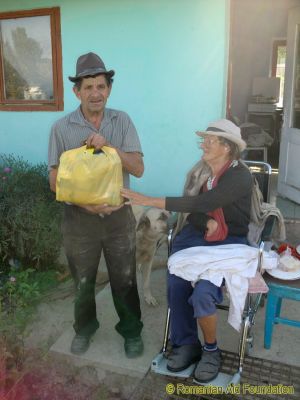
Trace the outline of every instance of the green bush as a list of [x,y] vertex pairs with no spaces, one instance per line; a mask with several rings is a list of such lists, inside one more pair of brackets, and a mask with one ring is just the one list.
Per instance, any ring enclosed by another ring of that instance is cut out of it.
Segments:
[[[12,322],[12,325],[16,325],[19,319],[23,322],[21,318],[16,318],[32,312],[32,308],[41,297],[45,293],[58,285],[58,274],[56,270],[38,271],[32,268],[21,269],[20,267],[11,267],[10,271],[5,275],[0,275],[0,322],[1,318],[5,319],[5,323],[0,325],[0,333],[8,328],[9,322]],[[9,321],[9,317],[12,317],[12,321]],[[26,319],[28,320],[28,315]]]
[[47,268],[55,264],[59,254],[61,245],[60,223],[61,217],[61,205],[55,201],[55,197],[49,188],[47,167],[45,163],[34,165],[20,158],[9,155],[0,155],[0,264],[7,265],[10,260],[18,260],[24,266],[30,266],[36,269]]

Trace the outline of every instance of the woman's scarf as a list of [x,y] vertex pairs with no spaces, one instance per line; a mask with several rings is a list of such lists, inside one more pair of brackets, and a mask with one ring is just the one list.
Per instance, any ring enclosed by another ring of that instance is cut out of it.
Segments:
[[[198,195],[202,186],[207,182],[208,178],[212,176],[212,171],[210,167],[202,160],[201,160],[195,164],[193,168],[189,171],[184,188],[183,196],[194,196]],[[174,238],[181,230],[186,223],[186,220],[189,213],[178,213],[177,223],[173,233]],[[223,172],[218,174],[218,180],[223,173],[230,167],[231,161],[230,161],[226,168]],[[208,239],[205,240],[209,240],[215,235],[211,235]]]
[[[222,207],[206,213],[216,221],[218,225],[216,231],[212,235],[208,236],[206,232],[205,237],[204,235],[205,240],[209,242],[222,241],[226,239],[228,234],[228,227],[225,221],[224,213]],[[203,187],[203,193],[217,186],[219,178],[223,175],[226,170],[231,166],[232,162],[233,161],[229,160],[212,180],[211,188],[208,188],[208,180]]]

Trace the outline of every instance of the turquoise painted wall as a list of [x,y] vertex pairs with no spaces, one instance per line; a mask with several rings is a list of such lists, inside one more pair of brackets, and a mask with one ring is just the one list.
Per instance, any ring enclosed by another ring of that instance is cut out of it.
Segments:
[[94,51],[102,57],[107,68],[115,69],[116,73],[113,90],[107,106],[127,111],[137,127],[144,151],[145,173],[142,179],[132,179],[132,187],[151,195],[176,195],[181,193],[185,176],[188,170],[200,158],[200,152],[196,145],[195,129],[205,129],[209,121],[224,116],[226,91],[228,39],[228,0],[88,0],[84,1],[78,0],[0,0],[0,11],[60,6],[63,56],[64,98],[65,110],[61,112],[0,112],[0,152],[13,152],[33,162],[46,161],[49,131],[53,122],[76,107],[78,103],[72,91],[72,85],[66,77],[74,74],[77,57],[85,52]]

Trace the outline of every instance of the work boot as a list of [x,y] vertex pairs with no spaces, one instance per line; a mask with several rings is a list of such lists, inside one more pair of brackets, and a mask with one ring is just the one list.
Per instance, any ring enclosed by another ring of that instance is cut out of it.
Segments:
[[73,354],[80,355],[84,353],[88,350],[91,336],[87,335],[83,335],[75,334],[71,344],[71,349],[70,349]]
[[197,366],[194,372],[194,377],[197,382],[202,383],[206,383],[211,381],[216,378],[220,370],[221,364],[221,351],[218,349],[214,351],[203,350],[202,357]]
[[136,336],[138,337],[130,338],[125,338],[124,347],[127,358],[135,358],[141,356],[143,352],[144,348],[143,342],[141,336]]
[[192,364],[200,360],[202,353],[202,347],[200,343],[194,344],[182,345],[183,346],[173,348],[170,355],[168,356],[167,369],[173,372],[177,372],[182,371],[189,367]]

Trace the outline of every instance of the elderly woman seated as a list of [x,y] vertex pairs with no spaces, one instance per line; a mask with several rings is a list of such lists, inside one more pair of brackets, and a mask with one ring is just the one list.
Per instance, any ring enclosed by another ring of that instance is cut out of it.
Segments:
[[[192,169],[188,174],[183,197],[172,197],[158,198],[146,196],[123,188],[121,194],[133,204],[157,207],[171,211],[180,212],[172,245],[172,254],[187,248],[197,246],[211,246],[223,244],[247,244],[247,237],[250,214],[252,183],[252,178],[248,169],[240,160],[240,155],[246,146],[241,137],[240,129],[229,120],[223,119],[210,123],[206,131],[197,133],[200,138],[200,147],[203,152],[202,158]],[[170,371],[177,372],[185,369],[193,363],[198,362],[197,366],[194,372],[194,378],[201,382],[208,382],[214,379],[218,374],[221,362],[221,352],[218,347],[216,333],[217,322],[216,305],[223,300],[221,288],[206,280],[200,279],[193,288],[190,282],[172,274],[168,274],[168,299],[170,310],[172,351],[169,357],[167,367]],[[197,324],[203,333],[204,345],[199,341]]]

